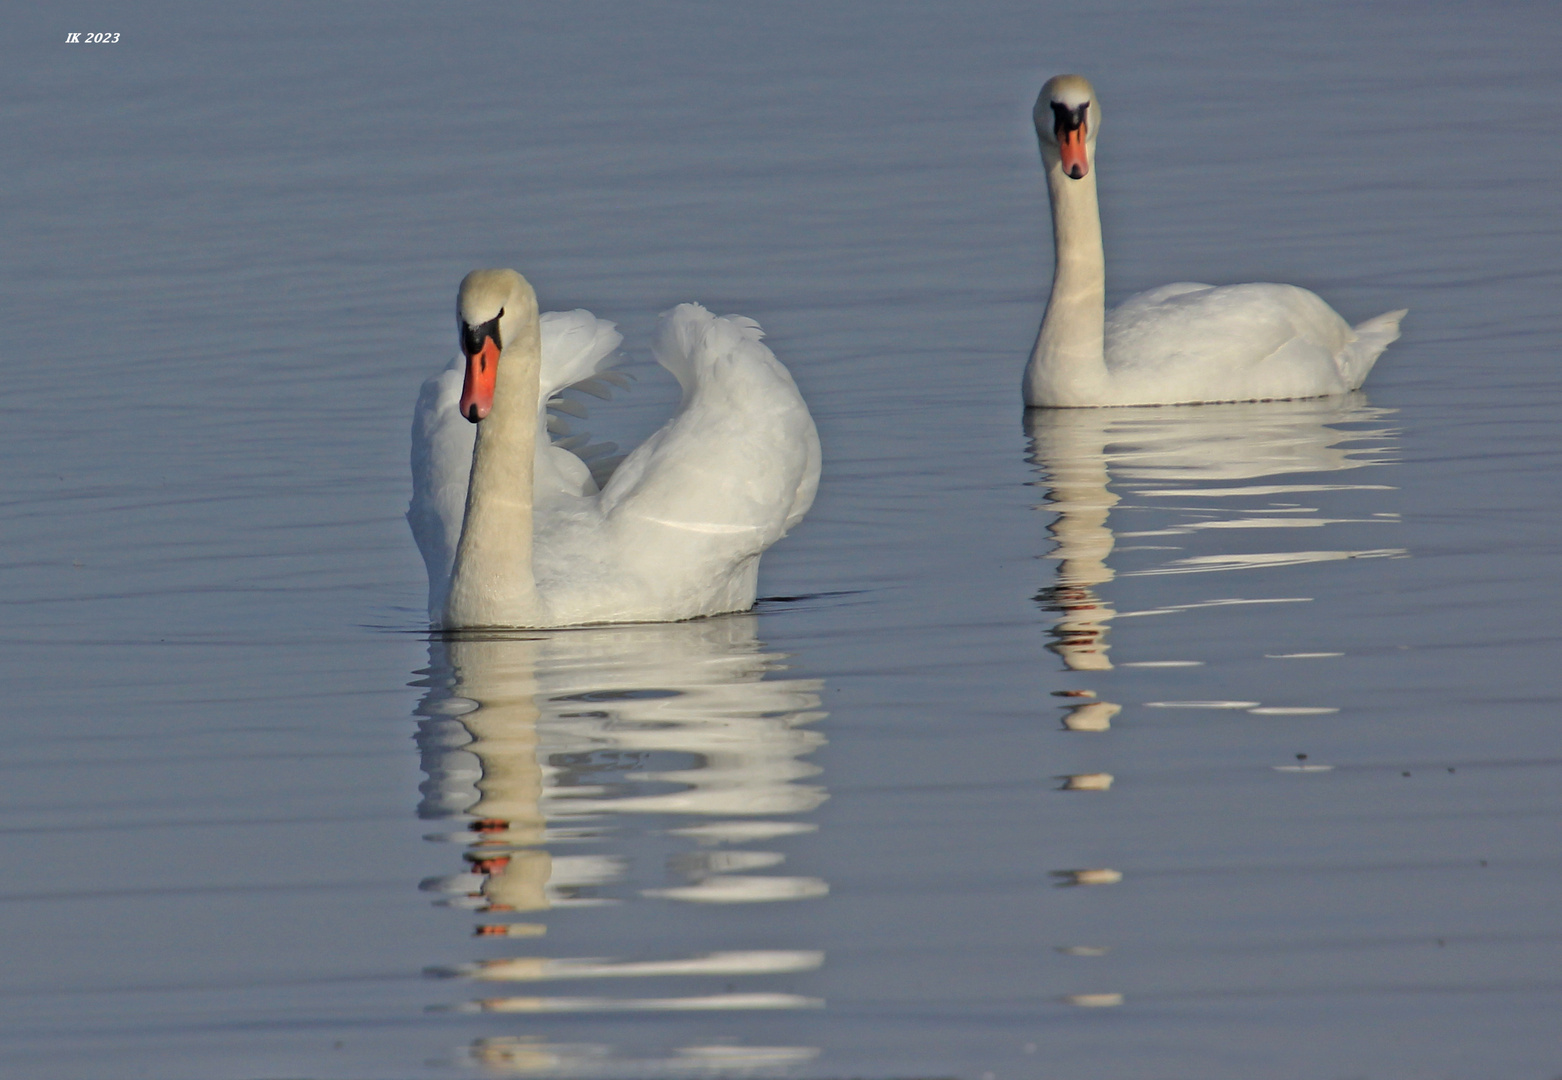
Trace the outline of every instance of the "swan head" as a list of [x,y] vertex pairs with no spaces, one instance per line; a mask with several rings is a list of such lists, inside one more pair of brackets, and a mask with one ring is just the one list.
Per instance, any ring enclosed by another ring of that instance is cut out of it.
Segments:
[[465,377],[459,406],[461,414],[472,423],[480,422],[491,412],[500,358],[506,346],[516,340],[528,322],[535,324],[537,317],[537,303],[534,291],[523,276],[511,269],[472,270],[462,281],[458,296],[457,312],[462,351],[466,364]]
[[1055,162],[1059,162],[1063,175],[1074,180],[1083,179],[1090,170],[1100,118],[1100,107],[1090,83],[1082,75],[1064,74],[1049,79],[1040,92],[1033,113],[1033,117],[1042,154],[1049,168]]

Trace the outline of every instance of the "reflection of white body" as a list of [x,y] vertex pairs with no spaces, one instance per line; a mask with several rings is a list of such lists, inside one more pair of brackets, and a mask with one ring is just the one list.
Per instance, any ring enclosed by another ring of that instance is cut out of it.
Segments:
[[755,601],[759,555],[801,519],[813,500],[820,469],[819,443],[811,417],[789,374],[762,343],[758,325],[737,315],[719,318],[690,303],[662,316],[656,358],[678,378],[684,394],[675,417],[619,464],[599,491],[585,463],[548,439],[543,414],[548,399],[570,384],[598,376],[619,337],[610,325],[581,312],[538,318],[532,288],[514,271],[482,271],[463,282],[460,314],[467,329],[486,328],[494,341],[492,410],[475,426],[462,417],[463,374],[456,366],[427,381],[420,395],[413,424],[413,497],[408,516],[429,572],[429,619],[446,627],[500,626],[531,627],[682,619],[748,608]]
[[[1026,423],[1035,462],[1048,474],[1048,508],[1059,515],[1050,527],[1059,564],[1054,585],[1045,594],[1048,606],[1059,613],[1052,647],[1072,670],[1108,669],[1107,624],[1120,614],[1094,590],[1115,576],[1107,561],[1122,533],[1112,529],[1108,517],[1123,498],[1108,485],[1131,494],[1142,507],[1162,498],[1214,498],[1231,511],[1202,513],[1172,528],[1133,534],[1177,551],[1176,535],[1226,535],[1222,530],[1267,529],[1281,535],[1334,523],[1305,508],[1273,508],[1273,500],[1292,494],[1358,485],[1308,483],[1306,474],[1331,473],[1379,464],[1382,430],[1342,429],[1336,425],[1373,421],[1383,413],[1349,399],[1218,405],[1176,410],[1056,410],[1027,412]],[[1368,551],[1289,551],[1180,557],[1136,574],[1186,573],[1398,553],[1387,549]],[[1284,477],[1301,474],[1302,483],[1283,483]]]
[[1088,81],[1066,74],[1048,81],[1037,101],[1034,118],[1047,176],[1054,225],[1055,267],[1051,296],[1024,380],[1025,404],[1043,407],[1114,406],[1295,399],[1342,394],[1360,387],[1380,353],[1398,337],[1403,310],[1384,314],[1353,328],[1315,294],[1291,285],[1260,283],[1219,287],[1190,283],[1171,284],[1131,297],[1110,313],[1105,312],[1105,271],[1096,186],[1095,147],[1101,108]]
[[[824,961],[816,950],[759,948],[713,938],[704,948],[668,955],[631,923],[614,948],[614,930],[623,902],[722,905],[807,900],[828,894],[824,880],[779,872],[785,853],[747,849],[746,844],[812,831],[814,824],[796,819],[826,799],[822,787],[805,782],[820,770],[800,760],[824,743],[810,725],[822,717],[818,681],[778,677],[777,656],[762,651],[749,616],[555,631],[526,636],[492,633],[439,639],[431,644],[430,691],[421,707],[426,817],[464,816],[470,828],[443,838],[463,840],[467,871],[425,881],[424,889],[448,894],[444,904],[493,913],[585,908],[597,952],[588,957],[514,956],[447,965],[439,973],[489,982],[708,977],[721,992],[661,996],[489,997],[463,1007],[495,1012],[796,1009],[822,1004],[808,995],[731,985],[732,979],[809,973]],[[495,936],[546,936],[543,924],[502,922],[487,928]],[[645,881],[663,863],[673,882]],[[644,847],[662,854],[647,860]]]
[[[775,657],[759,650],[751,619],[734,617],[707,621],[579,629],[536,637],[436,642],[435,670],[442,652],[451,672],[450,688],[433,691],[421,710],[429,716],[420,735],[427,774],[423,816],[463,814],[485,823],[474,847],[504,848],[509,861],[500,877],[524,871],[549,881],[546,853],[535,849],[549,837],[603,815],[664,814],[741,819],[805,813],[827,797],[819,786],[803,782],[819,772],[802,759],[824,743],[810,724],[821,717],[818,681],[774,678]],[[731,851],[684,862],[685,878],[701,891],[679,899],[777,899],[824,894],[821,881],[752,873],[782,861],[771,853]],[[804,823],[718,821],[698,830],[672,830],[703,842],[741,843],[799,831]],[[612,787],[583,781],[594,769],[555,764],[593,758],[634,763],[613,773]],[[638,767],[645,755],[661,753],[694,759],[679,768]],[[600,881],[618,877],[617,862],[601,853],[589,856]],[[586,884],[591,869],[583,865],[571,876]]]
[[[635,784],[676,789],[643,794],[605,793],[577,787],[548,789],[545,805],[549,814],[646,813],[741,816],[800,813],[816,808],[825,796],[819,788],[799,782],[819,772],[801,759],[823,744],[823,737],[806,724],[821,717],[818,681],[766,678],[775,659],[760,652],[748,621],[731,619],[670,634],[664,627],[625,628],[607,637],[596,631],[553,636],[538,685],[547,701],[562,703],[540,725],[543,753],[568,753],[607,748],[629,753],[667,751],[696,755],[696,765],[687,769],[634,772]],[[565,703],[587,693],[616,695],[587,709]],[[649,688],[677,691],[664,696],[632,696]]]

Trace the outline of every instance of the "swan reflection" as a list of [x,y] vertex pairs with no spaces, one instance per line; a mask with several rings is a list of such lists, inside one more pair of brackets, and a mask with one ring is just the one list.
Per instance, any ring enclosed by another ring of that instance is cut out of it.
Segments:
[[[1172,408],[1033,410],[1025,416],[1033,463],[1041,470],[1052,543],[1053,579],[1034,597],[1051,618],[1047,645],[1069,671],[1098,674],[1129,666],[1140,686],[1155,686],[1163,668],[1166,686],[1187,694],[1188,676],[1207,664],[1194,656],[1134,659],[1112,658],[1109,631],[1118,619],[1225,611],[1237,617],[1259,605],[1310,604],[1308,596],[1194,596],[1194,590],[1225,578],[1175,577],[1243,571],[1242,580],[1272,581],[1262,571],[1311,563],[1404,555],[1393,547],[1333,548],[1318,540],[1329,526],[1392,524],[1397,515],[1375,510],[1349,517],[1338,507],[1376,500],[1370,493],[1391,490],[1367,473],[1360,482],[1348,474],[1389,462],[1393,433],[1384,422],[1386,410],[1370,408],[1358,395],[1353,398]],[[1234,710],[1267,717],[1331,715],[1339,710],[1327,705],[1281,705],[1213,697],[1207,677],[1198,700],[1140,700],[1140,708],[1159,710]],[[1058,697],[1085,700],[1061,706],[1066,731],[1106,733],[1123,705],[1097,697],[1104,686],[1055,691]],[[1091,892],[1101,885],[1132,889],[1134,868],[1091,867],[1050,871],[1057,886]],[[1097,770],[1062,774],[1059,791],[1110,794],[1136,778]],[[1116,1007],[1125,1002],[1123,993],[1104,988],[1063,996],[1062,1003],[1082,1008]],[[1105,956],[1107,946],[1059,944],[1061,956]],[[1157,606],[1121,611],[1124,596],[1156,595]],[[1341,655],[1316,652],[1275,654],[1273,658],[1291,660]],[[1284,771],[1314,770],[1302,756]],[[1124,579],[1158,579],[1130,589]],[[1340,492],[1369,492],[1365,499],[1339,497]]]
[[[477,934],[500,948],[513,937],[543,945],[551,928],[571,943],[551,952],[456,960],[429,972],[481,984],[562,982],[594,991],[551,996],[482,996],[454,1005],[457,1010],[501,1014],[766,1011],[821,1007],[818,998],[766,985],[766,977],[799,976],[823,965],[822,950],[764,945],[765,922],[706,924],[701,907],[813,900],[829,893],[823,879],[787,871],[781,842],[817,829],[806,817],[828,797],[808,756],[821,746],[820,681],[786,677],[781,655],[763,651],[750,615],[674,624],[601,627],[540,633],[469,633],[432,642],[418,736],[425,774],[419,816],[460,825],[429,837],[463,847],[458,870],[421,883],[444,906],[473,911]],[[467,1058],[504,1071],[563,1075],[620,1064],[665,1075],[710,1074],[713,1049],[686,1045],[646,1058],[640,1048],[579,1047],[532,1035],[474,1043]],[[817,1051],[806,1047],[745,1047],[723,1043],[716,1057],[741,1064],[807,1060]],[[631,993],[594,992],[597,985],[646,987]]]
[[[1127,551],[1168,553],[1122,574],[1129,577],[1267,568],[1335,560],[1404,555],[1399,548],[1272,550],[1187,554],[1187,546],[1196,537],[1280,536],[1342,523],[1392,523],[1398,518],[1386,512],[1351,518],[1324,516],[1318,508],[1285,500],[1324,492],[1391,490],[1387,484],[1320,482],[1314,474],[1347,472],[1387,462],[1393,433],[1382,421],[1387,414],[1356,395],[1345,398],[1155,409],[1033,409],[1025,415],[1032,462],[1042,470],[1047,493],[1045,507],[1058,515],[1049,526],[1057,568],[1052,582],[1035,596],[1055,617],[1048,646],[1072,671],[1110,670],[1108,632],[1113,619],[1223,605],[1306,602],[1307,598],[1205,599],[1138,612],[1118,612],[1099,590],[1118,575],[1108,558]],[[1198,661],[1163,661],[1190,666]]]

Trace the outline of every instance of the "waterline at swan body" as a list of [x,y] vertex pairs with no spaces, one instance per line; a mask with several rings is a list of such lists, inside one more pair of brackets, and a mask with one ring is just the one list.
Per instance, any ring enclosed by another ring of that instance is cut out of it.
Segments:
[[1059,75],[1046,82],[1036,103],[1034,118],[1048,183],[1053,219],[1056,263],[1051,295],[1023,382],[1027,407],[1081,407],[1184,404],[1319,397],[1340,394],[1359,388],[1381,352],[1398,337],[1403,310],[1386,313],[1353,328],[1314,293],[1291,285],[1262,283],[1221,286],[1179,282],[1135,295],[1108,314],[1105,310],[1105,276],[1095,166],[1100,107],[1090,83],[1079,75]]
[[533,288],[514,270],[483,270],[467,275],[458,302],[464,358],[425,382],[415,410],[412,437],[413,499],[407,515],[429,573],[429,619],[438,628],[514,627],[535,628],[605,623],[673,621],[745,609],[755,602],[759,556],[804,516],[817,492],[821,452],[813,421],[789,373],[762,343],[759,325],[741,316],[715,317],[697,304],[683,304],[661,316],[654,355],[682,385],[682,401],[672,418],[598,483],[584,462],[548,436],[546,404],[568,385],[600,383],[620,339],[612,324],[582,311],[539,315]]

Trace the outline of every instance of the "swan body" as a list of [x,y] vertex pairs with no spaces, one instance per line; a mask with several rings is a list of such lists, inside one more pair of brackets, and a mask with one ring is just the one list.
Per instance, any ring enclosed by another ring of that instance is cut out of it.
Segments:
[[1105,310],[1104,263],[1094,163],[1101,108],[1088,81],[1074,74],[1049,79],[1039,95],[1034,115],[1052,206],[1056,262],[1052,291],[1023,384],[1027,407],[1131,406],[1306,398],[1343,394],[1359,387],[1384,349],[1398,337],[1403,310],[1382,314],[1353,328],[1314,293],[1291,285],[1262,283],[1221,286],[1179,282],[1135,295],[1108,314]]
[[817,491],[821,451],[812,418],[789,373],[763,343],[758,323],[740,316],[715,317],[698,304],[683,304],[661,316],[654,355],[679,381],[683,396],[675,416],[610,471],[593,472],[575,438],[555,444],[549,434],[548,406],[570,385],[604,397],[614,351],[622,339],[612,324],[583,311],[538,315],[531,285],[512,270],[468,274],[458,302],[465,356],[424,383],[415,408],[412,435],[413,498],[407,515],[429,573],[429,619],[435,627],[549,627],[600,623],[673,621],[749,608],[756,598],[758,558],[805,515]]

